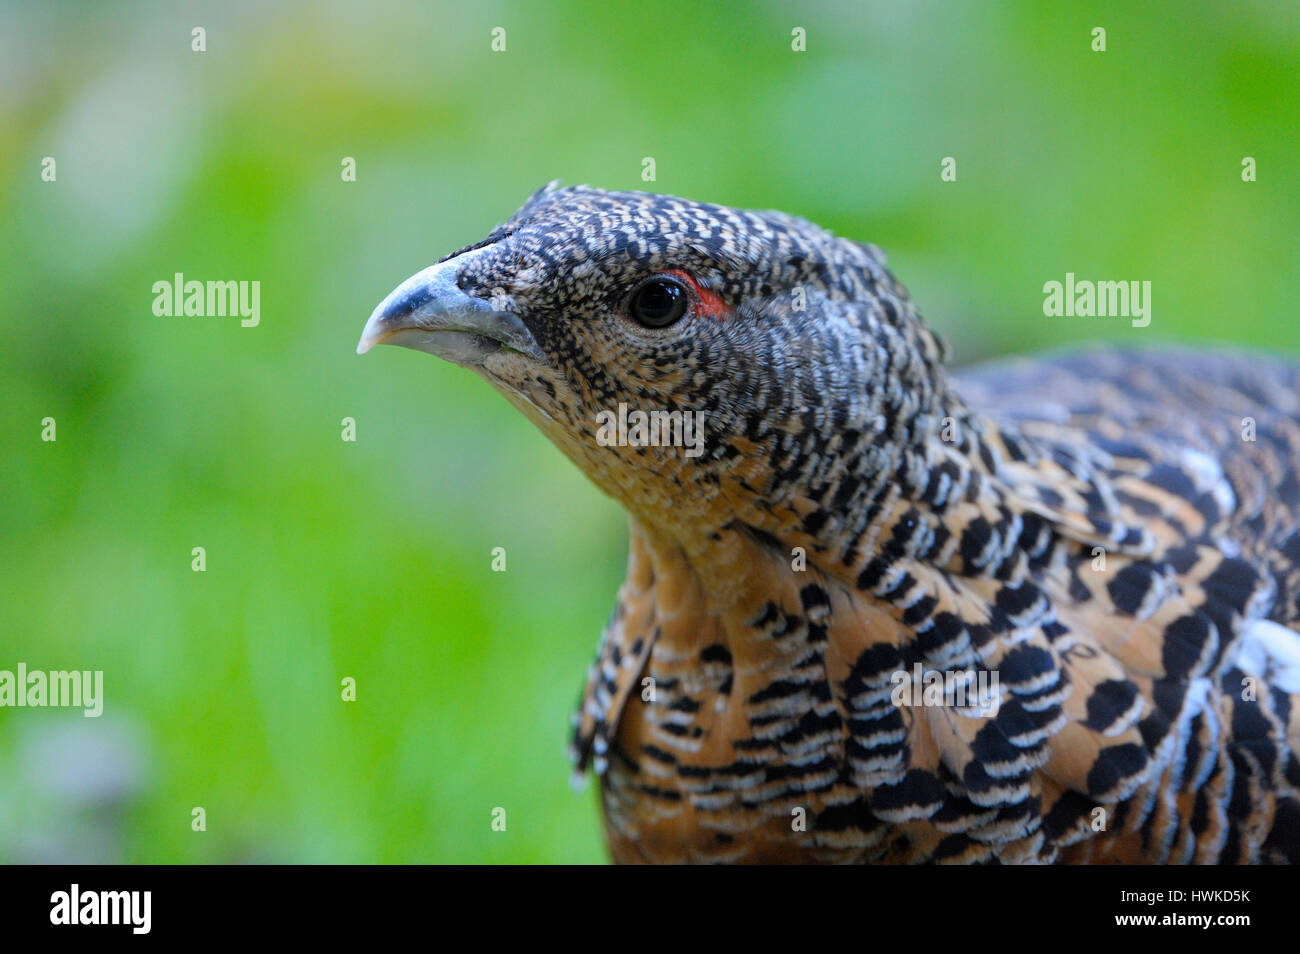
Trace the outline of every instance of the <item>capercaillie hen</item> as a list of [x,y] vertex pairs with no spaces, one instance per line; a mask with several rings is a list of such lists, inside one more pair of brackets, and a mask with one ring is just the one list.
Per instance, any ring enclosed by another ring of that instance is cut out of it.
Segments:
[[[743,211],[658,195],[548,186],[491,234],[403,282],[372,313],[357,350],[385,341],[430,352],[473,370],[499,390],[630,515],[630,566],[586,683],[573,741],[577,767],[600,775],[608,843],[616,861],[1206,863],[1300,861],[1300,366],[1274,359],[1173,350],[1097,351],[948,372],[946,347],[924,323],[879,251],[780,213]],[[701,450],[597,440],[598,414],[627,409],[700,414]],[[993,705],[896,694],[913,674],[997,675]]]

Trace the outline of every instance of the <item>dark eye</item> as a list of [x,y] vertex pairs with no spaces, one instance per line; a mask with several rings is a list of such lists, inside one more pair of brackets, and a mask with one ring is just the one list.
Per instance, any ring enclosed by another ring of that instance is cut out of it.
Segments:
[[674,279],[660,276],[649,279],[634,290],[628,307],[633,318],[645,327],[660,328],[671,325],[683,317],[688,303],[688,294],[685,288]]

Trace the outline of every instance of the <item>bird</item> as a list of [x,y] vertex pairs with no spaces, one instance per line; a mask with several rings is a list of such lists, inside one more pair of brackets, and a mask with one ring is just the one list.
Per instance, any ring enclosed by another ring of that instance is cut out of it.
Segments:
[[614,863],[915,864],[1251,864],[1300,862],[1300,363],[1284,357],[1182,346],[1089,346],[954,368],[949,345],[924,321],[881,250],[780,212],[747,211],[660,194],[547,184],[491,233],[401,282],[371,313],[357,352],[383,342],[424,351],[474,371],[524,415],[629,515],[628,568],[586,679],[572,734],[574,771],[598,776],[607,847]]

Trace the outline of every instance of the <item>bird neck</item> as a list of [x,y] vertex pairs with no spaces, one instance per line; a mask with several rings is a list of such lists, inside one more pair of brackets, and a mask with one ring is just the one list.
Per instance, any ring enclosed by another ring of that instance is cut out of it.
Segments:
[[[842,427],[810,437],[804,446],[796,433],[787,452],[778,438],[765,445],[739,446],[731,467],[713,478],[647,507],[645,497],[625,502],[648,537],[679,549],[702,574],[709,575],[719,539],[733,532],[746,535],[790,562],[795,571],[803,561],[862,589],[874,589],[884,579],[920,562],[984,574],[1020,557],[1021,490],[1004,471],[1006,456],[1043,455],[1027,438],[971,410],[948,386],[945,376],[931,375],[931,386],[880,399]],[[978,535],[986,524],[999,541],[996,559],[979,554],[967,561],[961,550],[978,538],[967,531],[973,523]]]

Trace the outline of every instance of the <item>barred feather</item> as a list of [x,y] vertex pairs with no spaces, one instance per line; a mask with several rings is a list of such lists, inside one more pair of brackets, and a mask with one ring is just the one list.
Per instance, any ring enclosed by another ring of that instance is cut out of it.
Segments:
[[[543,357],[500,349],[475,367],[632,515],[629,572],[590,672],[574,733],[574,761],[600,775],[610,850],[617,861],[1172,863],[1300,862],[1300,385],[1300,365],[1254,355],[1102,350],[1006,362],[950,375],[945,346],[925,325],[878,251],[779,213],[753,213],[641,193],[609,193],[586,188],[542,190],[489,238],[450,258],[459,290],[519,319]],[[672,447],[598,447],[590,420],[616,405],[706,412],[709,439],[697,460]],[[627,294],[648,275],[684,274],[710,303],[668,329],[641,330],[627,317]],[[997,708],[895,699],[899,673],[997,675]]]

